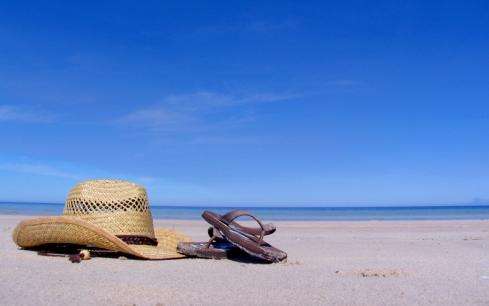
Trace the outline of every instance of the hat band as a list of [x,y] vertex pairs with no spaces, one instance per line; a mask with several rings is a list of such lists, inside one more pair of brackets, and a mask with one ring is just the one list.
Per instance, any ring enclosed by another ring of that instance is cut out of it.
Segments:
[[148,245],[157,246],[158,242],[156,238],[150,238],[145,236],[127,235],[118,235],[116,236],[127,244],[136,245]]
[[153,220],[150,211],[143,212],[129,211],[116,211],[109,213],[94,213],[82,215],[70,214],[63,214],[67,216],[83,220],[114,235],[129,236],[140,236],[154,238]]

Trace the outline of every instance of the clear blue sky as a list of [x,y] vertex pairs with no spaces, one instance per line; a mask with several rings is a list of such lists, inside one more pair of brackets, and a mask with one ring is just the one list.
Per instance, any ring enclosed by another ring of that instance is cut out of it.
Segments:
[[0,1],[0,201],[63,201],[68,190],[75,182],[90,178],[126,178],[145,185],[154,204],[213,205],[375,205],[467,203],[489,200],[489,1],[404,1],[258,2],[106,1],[33,1]]

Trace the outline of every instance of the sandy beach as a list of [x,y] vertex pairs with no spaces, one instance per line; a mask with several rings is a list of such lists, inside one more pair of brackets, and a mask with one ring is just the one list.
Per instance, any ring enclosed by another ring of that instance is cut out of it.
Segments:
[[[279,231],[266,239],[272,244],[288,252],[289,256],[287,263],[271,264],[259,264],[246,261],[190,259],[163,261],[148,261],[106,258],[97,258],[74,265],[65,258],[38,256],[35,252],[18,249],[11,239],[12,230],[19,221],[30,217],[1,215],[0,220],[1,229],[0,242],[0,301],[5,305],[249,305],[312,305],[316,304],[347,305],[489,305],[489,221],[401,221],[323,222],[275,222]],[[205,240],[207,224],[203,221],[186,221],[158,220],[155,225],[180,230],[196,240]]]

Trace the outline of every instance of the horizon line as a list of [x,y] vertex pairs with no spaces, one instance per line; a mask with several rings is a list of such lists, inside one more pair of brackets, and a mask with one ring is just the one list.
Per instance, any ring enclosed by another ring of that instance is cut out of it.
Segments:
[[[280,206],[268,205],[270,206],[263,205],[259,206],[253,205],[212,205],[198,204],[200,205],[175,204],[171,205],[167,204],[151,204],[150,207],[180,208],[209,208],[207,207],[216,208],[307,208],[378,208],[410,208],[414,207],[423,208],[446,207],[484,207],[489,206],[489,203],[484,202],[482,203],[453,203],[435,204],[431,203],[415,204],[403,204],[385,205],[379,204],[367,205],[357,204],[345,206],[318,205],[310,206]],[[0,201],[0,205],[8,204],[33,205],[31,204],[60,206],[65,205],[65,203],[57,202],[40,202],[18,201]]]

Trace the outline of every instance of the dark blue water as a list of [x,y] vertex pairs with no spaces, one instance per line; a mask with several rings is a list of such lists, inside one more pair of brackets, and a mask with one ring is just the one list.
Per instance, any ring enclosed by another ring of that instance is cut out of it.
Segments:
[[[357,220],[471,220],[489,220],[489,206],[420,206],[416,207],[301,207],[241,207],[238,209],[244,209],[256,214],[262,219],[267,220],[334,220],[338,221]],[[152,206],[152,213],[154,218],[161,219],[180,219],[193,220],[200,219],[203,211],[207,209],[222,214],[237,207],[188,207],[166,206]],[[0,203],[0,214],[27,215],[58,215],[62,214],[64,204],[29,203]]]

